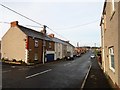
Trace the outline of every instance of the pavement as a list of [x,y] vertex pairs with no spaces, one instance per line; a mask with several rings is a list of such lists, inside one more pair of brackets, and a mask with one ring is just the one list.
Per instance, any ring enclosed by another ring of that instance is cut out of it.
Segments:
[[95,59],[91,59],[92,65],[87,78],[84,86],[83,90],[86,89],[91,88],[91,89],[95,88],[99,89],[97,88],[106,89],[113,90],[113,89],[110,83],[109,82],[109,81],[105,75],[103,71],[98,63],[99,62]]

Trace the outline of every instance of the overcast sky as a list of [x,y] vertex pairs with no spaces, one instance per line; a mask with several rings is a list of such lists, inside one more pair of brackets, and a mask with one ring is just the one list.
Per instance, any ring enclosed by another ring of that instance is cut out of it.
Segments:
[[[72,44],[76,46],[78,41],[80,46],[87,46],[85,45],[94,46],[96,42],[97,47],[98,46],[100,46],[100,26],[99,26],[103,8],[104,0],[99,0],[101,1],[95,0],[85,0],[87,1],[81,0],[44,0],[40,1],[36,0],[31,0],[27,1],[21,0],[4,0],[4,1],[0,3],[2,4],[34,20],[42,24],[42,25],[46,25],[52,29],[54,31],[47,29],[47,32],[48,34],[53,33],[56,35],[54,36],[65,40],[69,40]],[[18,21],[20,25],[31,28],[35,30],[40,31],[42,26],[39,25],[26,19],[19,15],[1,6],[0,7],[1,12],[0,15],[0,39],[1,39],[3,35],[7,32],[10,27],[10,24],[4,23],[7,22]],[[39,26],[37,27],[30,27],[32,26]]]

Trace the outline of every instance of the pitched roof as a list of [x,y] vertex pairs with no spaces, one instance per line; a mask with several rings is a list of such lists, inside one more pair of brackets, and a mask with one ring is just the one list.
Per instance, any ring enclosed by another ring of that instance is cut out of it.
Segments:
[[55,37],[51,39],[55,42],[57,42],[65,45],[69,45],[73,47],[74,47],[72,44],[67,41],[62,40],[58,38]]
[[55,37],[51,39],[54,40],[52,41],[59,43],[66,45],[68,44],[62,40]]
[[44,36],[43,33],[39,32],[29,28],[19,25],[18,26],[21,31],[22,31],[27,35],[35,38],[44,39],[45,38],[46,39],[44,40],[52,41],[51,37],[50,39],[46,34],[45,37]]

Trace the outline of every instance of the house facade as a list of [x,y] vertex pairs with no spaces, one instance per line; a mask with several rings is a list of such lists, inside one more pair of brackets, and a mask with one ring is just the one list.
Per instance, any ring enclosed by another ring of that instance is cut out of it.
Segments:
[[120,47],[119,49],[120,45],[120,24],[119,26],[120,22],[120,2],[116,2],[113,0],[110,1],[106,0],[104,4],[102,16],[100,25],[101,27],[101,43],[102,49],[101,47],[102,53],[102,66],[104,71],[112,81],[116,87],[120,88]]
[[55,43],[55,60],[63,59],[67,57],[67,53],[70,53],[70,56],[73,57],[74,51],[74,46],[67,41],[62,40],[58,38],[54,37],[54,34],[50,34],[52,35],[49,35]]
[[75,49],[73,45],[68,42],[70,41],[66,41],[67,45],[67,56],[70,56],[72,59],[74,56],[74,50],[75,52],[74,48]]
[[62,52],[63,54],[63,49],[62,48],[64,44],[64,42],[63,42],[59,39],[55,37],[52,38],[55,43],[55,60],[63,59]]
[[28,56],[26,55],[28,55],[28,51],[26,46],[28,41],[28,39],[27,35],[20,30],[17,26],[18,22],[12,22],[11,25],[11,27],[7,32],[2,38],[1,45],[2,58],[11,60],[15,59],[17,60],[21,60],[27,63],[28,62],[27,60]]
[[11,22],[11,26],[10,28],[2,38],[1,46],[2,58],[6,60],[13,61],[21,61],[27,63],[25,64],[36,63],[43,63],[56,60],[58,59],[62,59],[66,57],[68,50],[73,56],[74,46],[67,42],[62,40],[55,37],[54,38],[54,34],[47,35],[46,32],[45,25],[43,30],[39,32],[26,27],[22,26],[18,24],[18,21],[13,21],[15,22]]
[[55,60],[55,42],[51,39],[52,40],[46,41],[46,62],[53,61]]
[[[2,58],[7,59],[11,61],[15,60],[18,61],[22,61],[28,64],[31,63],[40,63],[45,62],[44,59],[46,53],[47,57],[46,60],[50,60],[48,59],[52,57],[49,57],[50,51],[54,51],[54,42],[45,34],[44,36],[44,33],[33,30],[20,25],[19,26],[17,21],[14,22],[11,22],[11,26],[9,30],[7,32],[2,38],[1,46],[2,48],[1,47],[2,54]],[[45,41],[45,53],[43,57],[43,54],[43,41]]]

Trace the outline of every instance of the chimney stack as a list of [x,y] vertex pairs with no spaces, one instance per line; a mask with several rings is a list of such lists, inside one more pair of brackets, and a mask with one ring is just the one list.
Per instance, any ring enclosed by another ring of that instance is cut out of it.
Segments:
[[54,34],[49,34],[48,36],[52,38],[54,38]]
[[15,21],[11,22],[11,27],[19,26],[18,25],[18,21]]
[[48,26],[44,25],[43,26],[43,30],[41,30],[41,34],[42,33],[45,35],[47,31],[46,32],[46,27]]

